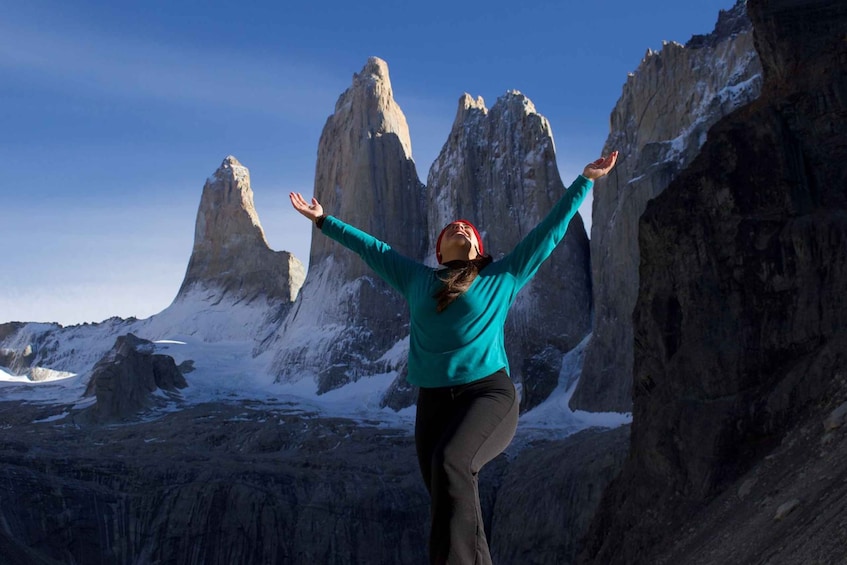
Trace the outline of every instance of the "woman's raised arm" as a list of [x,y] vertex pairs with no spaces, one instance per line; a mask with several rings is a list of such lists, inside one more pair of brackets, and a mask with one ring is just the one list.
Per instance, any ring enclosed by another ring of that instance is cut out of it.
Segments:
[[[360,256],[380,277],[397,290],[405,297],[414,274],[420,270],[428,270],[425,266],[392,250],[390,246],[367,233],[332,216],[325,216],[323,208],[315,197],[308,201],[299,193],[290,192],[289,196],[294,209],[317,225],[318,229],[324,234]],[[319,222],[320,218],[325,218]]]
[[568,225],[586,195],[593,185],[593,181],[606,175],[615,165],[619,153],[615,151],[586,165],[583,172],[537,226],[519,242],[515,249],[502,260],[503,266],[516,276],[520,287],[527,282],[565,236]]

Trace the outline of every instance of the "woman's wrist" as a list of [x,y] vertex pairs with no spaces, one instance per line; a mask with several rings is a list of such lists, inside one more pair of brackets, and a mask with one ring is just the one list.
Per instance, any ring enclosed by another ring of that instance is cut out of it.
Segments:
[[322,226],[326,216],[325,214],[321,214],[321,215],[315,218],[314,222],[316,226],[318,229],[322,229]]

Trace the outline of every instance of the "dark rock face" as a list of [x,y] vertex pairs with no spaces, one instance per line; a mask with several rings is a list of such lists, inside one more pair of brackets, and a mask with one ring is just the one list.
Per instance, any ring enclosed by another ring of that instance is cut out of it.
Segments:
[[[15,348],[4,347],[0,349],[0,367],[5,367],[14,374],[19,374],[25,368],[30,366],[33,356],[33,350],[31,344],[25,344],[23,347]],[[26,325],[19,322],[10,322],[8,323],[0,324],[0,343],[11,342],[14,338],[16,333]]]
[[840,564],[844,562],[847,534],[844,529],[843,515],[847,497],[847,432],[843,424],[832,430],[825,425],[828,417],[847,401],[847,373],[842,373],[837,386],[830,389],[832,402],[823,403],[822,411],[784,436],[779,447],[765,458],[760,460],[731,486],[722,492],[691,520],[687,521],[682,531],[656,548],[654,563],[696,565],[712,565],[716,563],[771,563],[775,565]]
[[14,334],[25,325],[21,322],[8,322],[0,324],[0,340],[5,340]]
[[5,486],[0,492],[0,549],[15,551],[0,555],[0,564],[10,555],[21,558],[14,565],[37,563],[178,563],[204,565],[244,563],[424,564],[429,498],[418,476],[411,437],[406,433],[292,411],[265,408],[260,405],[202,405],[149,422],[123,426],[69,427],[33,424],[23,442],[5,427],[0,427],[0,480]]
[[691,49],[697,49],[705,47],[713,47],[727,38],[748,32],[750,29],[750,24],[749,20],[746,16],[746,6],[747,0],[736,0],[736,4],[728,11],[720,10],[715,28],[710,34],[694,35],[690,40],[686,42],[685,47]]
[[398,363],[397,369],[398,373],[395,379],[384,393],[380,403],[381,408],[387,407],[397,411],[415,404],[417,400],[419,388],[409,383],[406,379],[408,372],[408,360],[404,359]]
[[494,507],[491,542],[494,563],[532,565],[561,565],[573,562],[581,547],[580,543],[600,502],[601,496],[606,487],[621,469],[629,448],[629,426],[608,430],[589,429],[559,441],[542,442],[521,452],[511,463],[499,489]]
[[[635,382],[632,456],[604,501],[585,556],[589,563],[639,563],[678,534],[667,525],[693,516],[757,465],[803,426],[818,427],[835,400],[844,398],[847,369],[847,252],[847,75],[841,71],[847,61],[847,3],[832,1],[750,0],[748,7],[765,76],[761,98],[713,127],[698,159],[649,205],[640,223],[641,285],[635,313]],[[835,536],[847,543],[844,529],[822,527],[812,532],[800,521],[786,521],[780,530],[784,546]],[[743,562],[761,561],[767,553],[758,553]],[[814,457],[817,450],[811,447],[803,456]]]
[[118,338],[113,348],[94,368],[84,396],[96,395],[96,404],[87,410],[87,415],[98,421],[112,421],[131,417],[141,410],[153,406],[155,402],[151,394],[158,390],[173,392],[187,386],[185,379],[170,356],[152,353],[152,342],[141,339],[131,333]]

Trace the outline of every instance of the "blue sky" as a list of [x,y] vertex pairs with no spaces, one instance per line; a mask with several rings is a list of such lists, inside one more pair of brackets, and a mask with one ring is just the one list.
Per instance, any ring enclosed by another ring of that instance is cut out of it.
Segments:
[[289,208],[287,193],[293,189],[311,195],[318,138],[336,100],[371,55],[387,61],[395,97],[407,117],[419,176],[424,183],[430,166],[447,137],[461,93],[482,96],[489,108],[507,89],[523,91],[552,125],[562,179],[567,183],[599,152],[608,133],[610,115],[629,72],[636,70],[647,48],[660,50],[664,39],[684,43],[693,35],[712,31],[720,9],[731,9],[735,0],[552,1],[467,3],[382,1],[336,2],[102,1],[0,1],[0,151],[6,164],[0,179],[0,323],[13,320],[75,323],[100,321],[113,315],[145,318],[167,307],[177,292],[190,256],[197,208],[204,181],[230,153],[250,169],[256,206],[271,247],[290,251],[307,262],[310,230]]

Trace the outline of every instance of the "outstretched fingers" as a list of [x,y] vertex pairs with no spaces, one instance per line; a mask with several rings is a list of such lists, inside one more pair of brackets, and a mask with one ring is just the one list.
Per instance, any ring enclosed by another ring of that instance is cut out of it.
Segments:
[[312,198],[310,204],[300,193],[290,192],[289,195],[290,200],[294,209],[304,216],[313,221],[321,215],[323,214],[323,210],[316,198]]
[[597,164],[597,168],[602,169],[607,171],[611,169],[614,165],[617,159],[618,153],[619,152],[615,151],[610,154],[604,157],[602,157],[595,162]]
[[303,209],[309,207],[305,200],[303,196],[299,193],[291,192],[289,195],[293,207],[299,211]]

